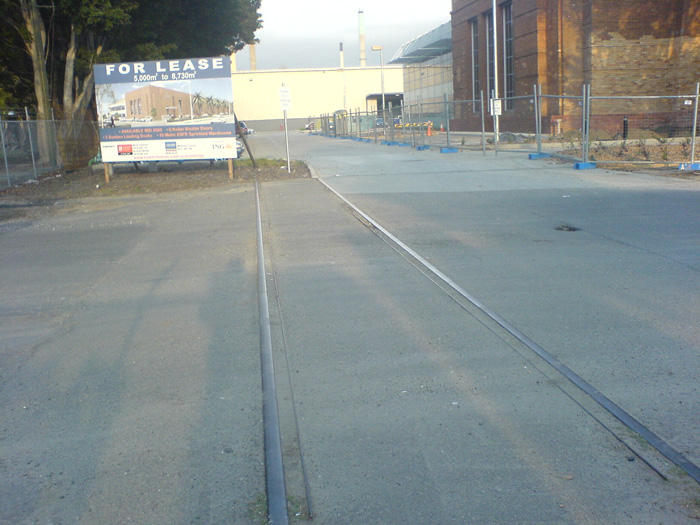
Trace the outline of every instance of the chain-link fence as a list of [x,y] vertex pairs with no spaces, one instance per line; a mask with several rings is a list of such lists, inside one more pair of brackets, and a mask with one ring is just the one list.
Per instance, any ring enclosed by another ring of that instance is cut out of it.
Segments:
[[482,93],[478,100],[430,102],[393,107],[387,107],[385,111],[363,112],[359,110],[341,111],[319,117],[315,130],[326,135],[367,141],[406,144],[419,148],[439,148],[443,151],[466,150],[497,151],[502,150],[544,154],[586,163],[672,165],[695,162],[698,107],[700,87],[696,86],[696,93],[683,95],[625,96],[594,95],[586,84],[580,94],[565,96],[542,94],[540,86],[533,86],[532,95],[486,101]]
[[[460,150],[533,152],[597,164],[690,165],[695,164],[700,84],[696,84],[695,93],[640,96],[616,96],[592,93],[589,86],[583,86],[580,94],[565,96],[542,94],[540,86],[533,86],[532,95],[487,101],[482,92],[477,100],[434,100],[392,107],[377,111],[343,110],[317,117],[308,126],[315,132],[330,136],[450,151]],[[21,112],[15,112],[14,119],[0,119],[0,188],[22,183],[61,169],[80,169],[99,153],[99,135],[97,122],[51,121],[31,120],[26,110],[27,120],[16,120]]]
[[62,169],[79,169],[88,165],[89,161],[97,155],[99,144],[98,126],[96,122],[17,120],[0,120],[0,168],[2,172],[0,179],[0,188],[7,187],[28,182]]
[[589,138],[589,160],[600,164],[620,163],[656,165],[690,163],[694,162],[695,136],[697,125],[697,94],[670,96],[620,97],[590,96]]
[[584,136],[584,106],[585,98],[583,93],[579,96],[566,96],[541,95],[538,85],[536,98],[538,111],[537,122],[539,131],[537,137],[538,153],[544,153],[577,161],[584,161],[584,146],[587,142]]
[[60,159],[56,138],[57,134],[54,122],[18,120],[5,120],[0,122],[0,137],[2,145],[0,152],[4,174],[1,178],[3,185],[7,187],[31,180],[35,180],[44,174],[58,168]]

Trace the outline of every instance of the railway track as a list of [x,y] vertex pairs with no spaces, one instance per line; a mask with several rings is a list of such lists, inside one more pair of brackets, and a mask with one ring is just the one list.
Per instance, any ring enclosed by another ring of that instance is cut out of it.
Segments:
[[[668,480],[666,459],[682,470],[686,475],[700,485],[700,468],[570,368],[551,353],[515,327],[466,290],[326,183],[319,179],[317,180],[359,221],[382,240],[404,262],[408,263],[440,289],[463,309],[465,313],[475,319],[506,344],[553,385],[599,424],[607,432],[627,448],[630,454],[628,461],[638,458],[662,479]],[[261,330],[261,358],[262,362],[268,508],[270,523],[287,523],[288,514],[309,518],[313,517],[313,496],[305,461],[294,392],[291,378],[275,381],[267,283],[271,282],[276,299],[273,303],[280,321],[284,361],[283,368],[289,376],[291,368],[284,331],[284,318],[273,255],[265,253],[265,246],[271,247],[269,224],[265,216],[264,198],[260,195],[262,190],[256,185],[258,236],[258,265]],[[289,457],[284,458],[277,401],[280,395],[275,389],[275,383],[284,383],[288,391],[285,396],[286,411],[292,414],[288,439],[294,441],[293,454],[297,478],[303,480],[298,486],[303,486],[303,502],[297,502],[298,512],[288,510],[288,496],[285,485],[285,461],[290,462]],[[265,260],[271,265],[266,269]]]

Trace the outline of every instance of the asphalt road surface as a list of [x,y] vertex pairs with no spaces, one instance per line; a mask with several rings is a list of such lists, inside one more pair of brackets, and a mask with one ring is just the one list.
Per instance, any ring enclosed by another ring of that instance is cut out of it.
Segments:
[[[318,180],[268,182],[260,186],[273,340],[291,521],[304,522],[309,498],[315,523],[694,523],[700,516],[700,486],[575,388],[568,380],[475,308],[452,294],[418,263],[363,220]],[[81,206],[42,220],[0,224],[0,523],[261,523],[265,490],[262,438],[253,186],[232,190],[205,190],[140,197],[83,200]],[[700,183],[693,181],[594,170],[583,172],[513,154],[444,154],[294,134],[290,135],[291,156],[307,160],[316,175],[456,283],[548,351],[695,464],[700,464],[700,335],[697,320],[700,313]],[[251,145],[260,156],[284,157],[282,133],[252,135]]]

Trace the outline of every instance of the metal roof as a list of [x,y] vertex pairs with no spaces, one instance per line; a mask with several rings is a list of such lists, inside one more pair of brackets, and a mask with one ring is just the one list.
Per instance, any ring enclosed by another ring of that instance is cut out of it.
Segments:
[[451,52],[452,48],[451,22],[446,22],[437,28],[418,37],[404,44],[389,62],[389,64],[408,64],[422,62],[441,55]]

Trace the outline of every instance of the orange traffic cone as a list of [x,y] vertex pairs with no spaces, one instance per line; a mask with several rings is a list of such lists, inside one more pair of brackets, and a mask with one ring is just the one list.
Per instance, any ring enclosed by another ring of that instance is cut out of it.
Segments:
[[432,136],[432,127],[430,124],[427,129],[427,136]]
[[443,123],[441,123],[440,130],[442,132],[444,132],[445,131]]

